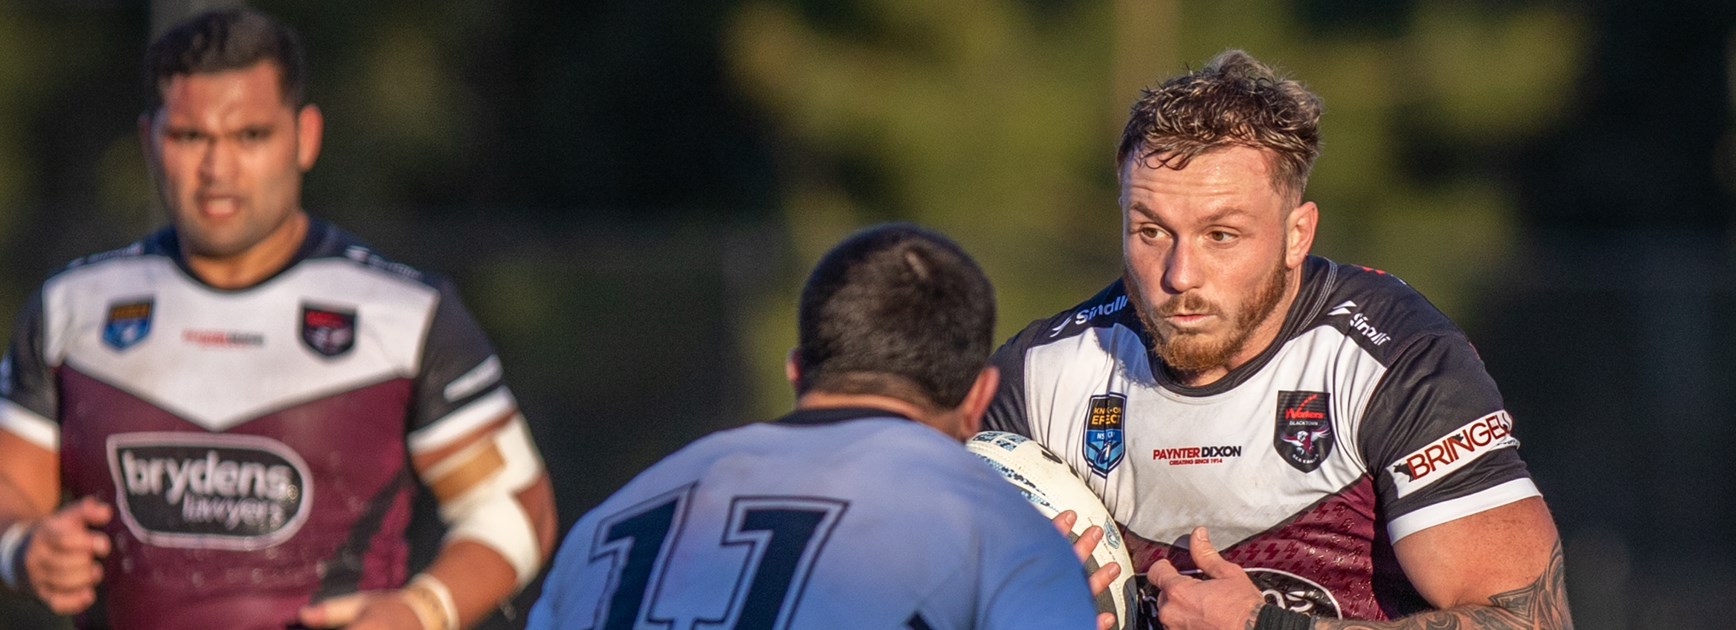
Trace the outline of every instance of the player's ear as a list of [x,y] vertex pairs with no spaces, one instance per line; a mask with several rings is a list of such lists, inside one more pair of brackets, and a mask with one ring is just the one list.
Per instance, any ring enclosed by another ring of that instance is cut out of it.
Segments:
[[157,157],[153,134],[154,116],[153,112],[144,112],[139,115],[137,125],[140,144],[150,168],[155,169],[157,165]]
[[962,439],[967,439],[980,431],[982,417],[998,389],[1000,381],[1000,372],[996,366],[985,366],[979,374],[958,409],[960,418],[959,434]]
[[1306,258],[1312,246],[1318,222],[1318,209],[1313,201],[1303,203],[1290,211],[1286,218],[1285,232],[1286,238],[1285,261],[1287,268],[1298,268]]
[[318,157],[323,139],[323,114],[317,106],[310,103],[301,107],[297,114],[297,126],[295,131],[297,135],[297,164],[301,171],[305,172],[311,169]]
[[786,379],[792,386],[799,389],[800,371],[798,349],[793,348],[787,353],[784,368]]

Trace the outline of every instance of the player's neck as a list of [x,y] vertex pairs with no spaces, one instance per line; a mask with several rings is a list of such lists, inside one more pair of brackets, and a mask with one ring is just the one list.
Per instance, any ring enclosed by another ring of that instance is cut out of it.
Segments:
[[796,402],[796,409],[800,411],[843,408],[869,408],[887,411],[897,415],[906,417],[951,435],[948,431],[940,428],[947,419],[945,412],[939,412],[895,397],[870,394],[847,394],[817,391],[809,391],[799,396]]
[[254,245],[241,252],[226,256],[207,256],[191,251],[185,239],[181,243],[181,252],[190,271],[201,281],[215,288],[229,290],[251,287],[279,272],[292,261],[307,235],[309,227],[309,217],[303,212],[296,212],[280,227]]

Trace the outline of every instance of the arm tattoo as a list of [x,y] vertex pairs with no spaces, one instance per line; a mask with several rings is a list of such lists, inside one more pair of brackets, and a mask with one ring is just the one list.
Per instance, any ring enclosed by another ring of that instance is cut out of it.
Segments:
[[1566,596],[1563,547],[1557,540],[1544,572],[1531,584],[1521,588],[1492,595],[1488,606],[1465,605],[1443,610],[1431,611],[1392,621],[1353,621],[1330,619],[1316,619],[1313,625],[1314,630],[1503,630],[1516,629],[1569,630],[1573,627]]

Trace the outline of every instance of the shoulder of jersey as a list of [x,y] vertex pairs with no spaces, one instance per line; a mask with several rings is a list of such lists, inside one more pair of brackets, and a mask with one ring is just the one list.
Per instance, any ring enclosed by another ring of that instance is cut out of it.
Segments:
[[73,260],[54,273],[55,276],[82,269],[96,267],[109,263],[168,257],[164,242],[166,231],[158,231],[123,247],[87,255]]
[[446,281],[443,277],[385,257],[357,237],[332,224],[327,224],[326,233],[323,240],[308,255],[306,260],[342,260],[360,268],[398,279],[422,284],[437,288]]
[[1384,358],[1405,347],[1414,339],[1441,334],[1460,334],[1458,328],[1419,292],[1392,274],[1376,269],[1348,264],[1330,263],[1325,290],[1305,306],[1311,310],[1310,320],[1300,329],[1304,331],[1323,326],[1334,328],[1378,358]]
[[1074,306],[1048,318],[1033,321],[1015,337],[1015,342],[1026,347],[1037,346],[1078,335],[1095,328],[1109,327],[1119,323],[1138,331],[1137,316],[1133,310],[1122,280],[1117,279],[1093,296]]

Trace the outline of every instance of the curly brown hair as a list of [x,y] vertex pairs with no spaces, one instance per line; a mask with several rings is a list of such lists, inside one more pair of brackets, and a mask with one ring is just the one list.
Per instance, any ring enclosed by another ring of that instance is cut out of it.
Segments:
[[1151,160],[1163,167],[1182,169],[1198,155],[1229,146],[1244,146],[1268,151],[1273,158],[1273,186],[1294,199],[1300,199],[1319,147],[1318,125],[1322,107],[1320,98],[1297,81],[1279,76],[1273,69],[1240,49],[1222,52],[1197,71],[1171,78],[1155,89],[1146,89],[1132,107],[1117,155],[1117,169],[1125,168],[1130,157]]

